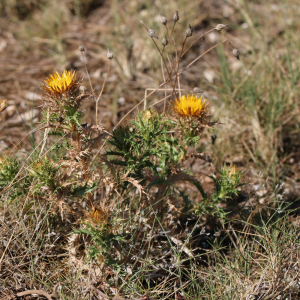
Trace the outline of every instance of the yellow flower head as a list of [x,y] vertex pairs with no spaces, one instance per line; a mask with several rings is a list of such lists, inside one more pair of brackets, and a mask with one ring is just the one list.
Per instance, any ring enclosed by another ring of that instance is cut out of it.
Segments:
[[200,99],[198,96],[190,95],[185,96],[185,95],[180,97],[174,102],[173,103],[173,109],[175,112],[179,117],[188,118],[192,117],[193,118],[197,118],[206,117],[208,113],[209,108],[209,104],[205,101],[201,95]]
[[45,84],[43,87],[46,92],[50,92],[52,94],[62,94],[67,92],[71,92],[79,88],[79,82],[75,71],[66,71],[66,70],[60,75],[57,71],[55,74],[51,75],[45,80]]

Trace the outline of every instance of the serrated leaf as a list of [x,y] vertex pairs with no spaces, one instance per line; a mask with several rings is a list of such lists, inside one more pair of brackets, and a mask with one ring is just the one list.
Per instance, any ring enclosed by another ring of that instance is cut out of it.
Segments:
[[170,184],[168,185],[172,184],[168,182],[164,179],[158,179],[154,181],[149,184],[148,187],[155,186],[153,185],[166,184]]
[[82,196],[87,193],[92,193],[92,192],[96,187],[97,183],[96,182],[91,185],[93,186],[89,186],[88,187],[87,182],[86,182],[84,186],[80,186],[76,188],[75,188],[73,192],[74,196]]
[[114,151],[108,151],[108,153],[107,151],[105,155],[113,155],[122,156],[123,158],[124,154],[123,153]]
[[34,204],[34,203],[35,202],[31,201],[27,204],[26,204],[22,212],[22,216],[23,216],[28,213],[31,208]]

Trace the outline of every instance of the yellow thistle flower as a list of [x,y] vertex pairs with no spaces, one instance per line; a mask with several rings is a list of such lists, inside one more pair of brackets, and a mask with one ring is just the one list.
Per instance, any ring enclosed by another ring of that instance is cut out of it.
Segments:
[[66,92],[70,92],[75,90],[79,88],[79,83],[77,79],[77,76],[75,71],[68,71],[64,70],[64,71],[61,75],[57,72],[54,74],[49,76],[45,81],[46,84],[42,87],[46,90],[45,91],[56,94],[62,94]]
[[190,95],[185,96],[185,95],[180,97],[174,102],[173,103],[173,109],[178,116],[183,118],[187,117],[198,118],[202,117],[206,117],[207,114],[209,109],[209,104],[205,101],[201,95],[200,99],[198,96]]

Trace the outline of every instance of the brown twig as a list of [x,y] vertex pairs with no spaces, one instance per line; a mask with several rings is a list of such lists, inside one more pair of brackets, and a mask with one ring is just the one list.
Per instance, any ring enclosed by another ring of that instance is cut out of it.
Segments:
[[[143,99],[130,110],[124,115],[114,128],[113,130],[115,130],[129,114],[141,104],[149,97],[153,94],[161,87],[169,82],[169,78],[167,78],[167,82],[164,82],[158,86],[155,90],[146,97]],[[207,53],[219,45],[227,41],[227,39],[224,40],[213,46],[209,49],[203,53],[194,60],[187,66],[176,75],[178,76],[180,75],[195,62],[205,55]],[[176,77],[174,76],[171,78],[173,79]]]
[[213,46],[199,56],[195,59],[188,65],[184,68],[182,70],[178,75],[179,75],[192,65],[194,63],[202,57],[207,53],[211,51],[211,50],[215,48],[219,45],[229,40],[226,39],[222,41]]
[[[167,94],[167,85],[165,85],[165,94],[164,109],[164,113],[166,110]],[[161,61],[162,73],[164,82],[166,81],[165,78],[163,66],[163,62],[161,57]],[[165,46],[163,46],[162,54],[164,52]]]
[[196,42],[207,34],[215,30],[215,28],[212,29],[206,32],[199,37],[194,41],[193,41],[189,47],[181,54],[181,57],[183,57]]
[[96,124],[98,124],[98,102],[100,99],[103,92],[106,81],[107,78],[111,67],[111,60],[109,60],[109,67],[105,77],[104,80],[101,91],[96,101]]
[[91,91],[93,91],[93,89],[91,81],[87,68],[84,55],[83,54],[84,51],[81,51],[82,58],[84,63],[86,73],[88,77],[90,86],[91,87]]
[[[162,53],[159,48],[157,44],[153,38],[154,37],[150,36],[156,47],[164,63],[164,64],[169,76],[170,76],[170,74],[167,66],[164,59],[163,58]],[[148,32],[149,32],[149,28],[141,21],[140,21],[143,25],[147,31]]]
[[28,295],[36,294],[41,295],[45,297],[50,300],[52,300],[53,295],[52,294],[48,294],[48,293],[42,290],[27,290],[29,291],[25,291],[17,293],[16,294],[17,297],[20,297]]
[[1,272],[2,263],[4,256],[8,248],[13,237],[13,234],[11,234],[11,236],[4,251],[0,260],[0,270]]
[[[185,43],[187,39],[187,37],[185,37],[185,39],[182,45],[182,47],[178,61],[177,59],[177,52],[176,55],[176,59],[177,69],[175,73],[175,77],[176,75],[174,82],[174,83],[172,94],[172,98],[176,87],[176,85],[178,74],[179,67],[180,61],[182,56],[181,55],[183,51]],[[178,80],[179,81],[179,77]],[[179,84],[179,82],[177,83]]]

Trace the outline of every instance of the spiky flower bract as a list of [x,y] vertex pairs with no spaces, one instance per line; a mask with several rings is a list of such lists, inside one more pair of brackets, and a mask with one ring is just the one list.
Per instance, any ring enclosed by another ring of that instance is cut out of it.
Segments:
[[80,87],[83,77],[77,75],[76,71],[66,71],[66,70],[60,74],[57,72],[48,76],[48,77],[41,86],[43,90],[42,97],[42,106],[44,109],[44,122],[51,123],[59,122],[62,129],[69,129],[74,131],[76,126],[80,125],[80,120],[82,113],[80,110],[82,101],[90,96],[90,94],[81,94]]
[[186,145],[190,146],[192,145],[196,145],[199,138],[199,134],[203,131],[205,127],[209,127],[215,124],[217,122],[209,123],[208,118],[210,115],[210,106],[208,102],[202,96],[200,97],[193,95],[181,96],[176,100],[172,104],[172,108],[175,113],[178,125],[180,125],[180,131],[185,140]]
[[209,104],[205,101],[201,95],[200,99],[198,96],[190,95],[185,96],[185,95],[180,97],[174,102],[173,103],[173,109],[175,112],[179,117],[188,118],[192,117],[193,118],[201,118],[205,117],[208,113],[209,109]]
[[63,93],[73,92],[79,89],[80,84],[80,80],[78,80],[77,75],[75,71],[69,71],[63,70],[65,71],[61,73],[61,76],[57,71],[55,74],[51,75],[45,80],[45,84],[43,86],[44,90],[49,93],[51,94],[60,95],[65,94]]

